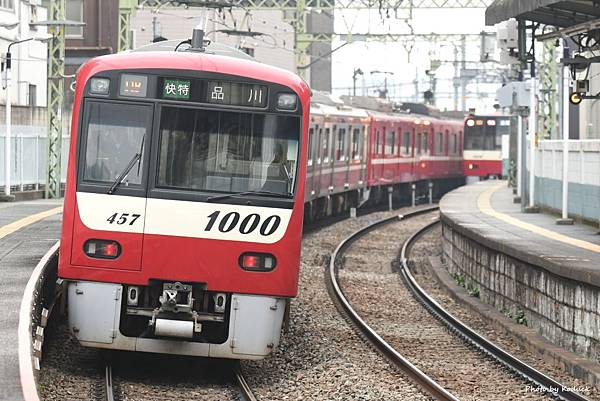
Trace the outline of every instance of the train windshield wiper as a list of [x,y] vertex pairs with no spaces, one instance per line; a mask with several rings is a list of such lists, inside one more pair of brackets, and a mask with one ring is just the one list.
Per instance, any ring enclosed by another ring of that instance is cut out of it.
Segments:
[[121,173],[115,180],[107,192],[107,194],[113,194],[131,170],[137,161],[141,160],[141,153],[136,153],[124,170]]
[[112,184],[106,194],[113,194],[125,178],[129,173],[135,164],[138,163],[138,170],[137,172],[139,177],[139,175],[141,164],[141,159],[143,151],[145,140],[145,133],[142,139],[140,148],[139,152],[135,154],[124,170],[119,175]]
[[281,198],[291,198],[293,194],[288,192],[289,193],[282,193],[270,191],[262,190],[255,190],[249,191],[236,192],[220,195],[212,196],[206,199],[207,202],[224,199],[231,197],[247,195],[256,195],[273,196]]

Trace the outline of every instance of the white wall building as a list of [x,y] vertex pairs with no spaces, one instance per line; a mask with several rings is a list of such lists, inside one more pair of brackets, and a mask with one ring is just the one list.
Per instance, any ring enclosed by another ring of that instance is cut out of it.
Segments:
[[[294,35],[294,30],[289,24],[283,21],[283,13],[277,10],[253,11],[251,17],[245,17],[245,10],[232,10],[231,14],[227,11],[223,20],[216,11],[209,11],[206,29],[208,39],[227,45],[240,48],[254,56],[259,61],[295,72]],[[190,38],[194,27],[201,23],[201,9],[163,8],[157,10],[150,8],[145,8],[134,12],[131,26],[134,33],[134,47],[139,47],[151,43],[154,38],[161,36],[169,40]],[[264,33],[264,35],[253,37],[227,35],[215,31],[226,29],[249,30]],[[235,29],[233,21],[237,21]]]
[[[19,106],[46,106],[47,99],[47,44],[36,41],[31,41],[11,46],[12,63],[12,81],[11,89],[12,105]],[[30,24],[47,19],[47,9],[41,6],[40,0],[0,0],[0,51],[2,55],[2,63],[4,67],[6,51],[11,42],[34,37],[47,37],[47,28],[40,26],[34,26]],[[0,90],[0,104],[6,104],[6,90]],[[3,66],[2,81],[2,89],[5,85],[4,80],[4,68]]]

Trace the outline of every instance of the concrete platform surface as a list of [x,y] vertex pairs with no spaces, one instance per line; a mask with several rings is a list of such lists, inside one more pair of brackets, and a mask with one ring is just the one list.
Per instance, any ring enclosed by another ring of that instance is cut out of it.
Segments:
[[17,351],[17,332],[21,299],[27,282],[31,273],[41,258],[60,237],[60,226],[62,215],[57,207],[62,206],[62,200],[37,200],[39,201],[14,202],[0,204],[0,383],[0,400],[22,400]]
[[522,213],[520,204],[514,204],[512,189],[508,188],[505,181],[485,181],[462,187],[450,193],[443,198],[440,204],[442,219],[454,229],[472,237],[483,245],[545,269],[560,276],[583,282],[600,287],[600,236],[597,228],[580,224],[570,225],[557,225],[555,216],[538,213]]

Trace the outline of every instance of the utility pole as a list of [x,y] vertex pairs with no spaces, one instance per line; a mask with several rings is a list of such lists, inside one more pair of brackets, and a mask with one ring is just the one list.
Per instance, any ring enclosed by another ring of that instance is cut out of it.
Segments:
[[462,59],[461,62],[460,81],[461,91],[461,110],[466,112],[466,97],[467,77],[462,75],[466,72],[466,37],[462,34],[461,41],[461,55]]
[[48,68],[47,101],[48,113],[47,136],[47,161],[48,165],[46,177],[45,198],[60,198],[61,170],[62,126],[62,112],[64,101],[64,66],[65,44],[65,0],[51,0],[49,18],[54,24],[48,24],[48,30],[52,37],[48,44]]
[[353,93],[352,91],[353,96],[356,96],[356,84],[357,76],[359,75],[363,76],[364,75],[362,70],[359,68],[355,68],[353,72]]

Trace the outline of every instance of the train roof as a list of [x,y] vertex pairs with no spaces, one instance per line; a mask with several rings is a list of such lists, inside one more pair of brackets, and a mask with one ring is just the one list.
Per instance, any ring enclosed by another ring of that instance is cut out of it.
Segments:
[[289,87],[302,97],[310,97],[310,90],[307,84],[297,75],[287,70],[255,61],[250,56],[244,57],[222,45],[215,47],[215,44],[206,52],[166,51],[174,48],[168,43],[160,42],[143,48],[143,51],[133,51],[97,57],[90,60],[82,66],[78,74],[88,77],[103,71],[132,69],[137,70],[149,69],[168,70],[193,70],[211,72],[245,77],[258,80],[280,84]]

